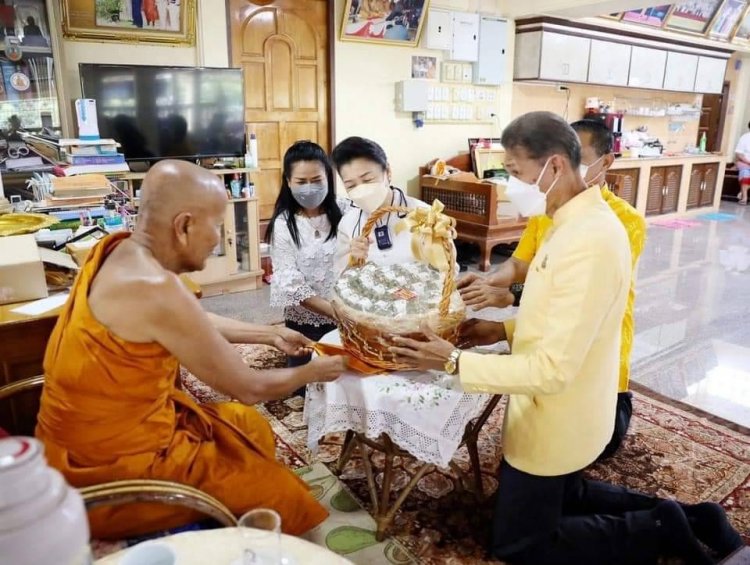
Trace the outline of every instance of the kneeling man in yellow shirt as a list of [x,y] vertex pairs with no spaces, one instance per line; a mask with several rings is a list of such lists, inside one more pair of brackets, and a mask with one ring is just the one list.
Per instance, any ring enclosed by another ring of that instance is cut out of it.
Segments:
[[[554,220],[543,214],[529,219],[516,249],[510,259],[502,263],[496,272],[486,277],[473,273],[461,278],[458,286],[467,305],[479,310],[488,307],[504,307],[518,305],[530,264],[549,233]],[[601,122],[594,120],[580,120],[570,125],[578,134],[581,145],[581,174],[587,187],[597,185],[601,187],[602,197],[624,226],[630,243],[631,264],[634,270],[645,245],[647,227],[644,217],[627,202],[609,190],[604,178],[607,171],[614,161],[612,131]],[[632,272],[626,308],[622,323],[618,393],[613,434],[599,459],[605,458],[615,453],[620,446],[627,432],[632,414],[632,395],[629,391],[630,361],[634,332],[635,272]]]
[[699,539],[721,558],[743,545],[741,539],[717,504],[683,505],[582,478],[582,470],[597,458],[612,436],[618,385],[621,326],[631,280],[631,250],[624,227],[604,201],[599,186],[587,188],[580,171],[581,146],[574,130],[558,116],[548,112],[533,112],[517,118],[503,131],[502,142],[506,152],[506,167],[511,175],[506,193],[526,217],[546,214],[554,222],[549,234],[530,264],[515,324],[472,321],[464,326],[462,347],[507,340],[511,343],[512,355],[487,355],[462,351],[425,328],[428,342],[400,338],[393,350],[404,361],[421,370],[432,369],[457,374],[466,392],[510,394],[503,427],[504,459],[500,468],[492,535],[493,557],[516,564],[547,565],[656,564],[661,557],[679,557],[689,564],[712,564],[715,560],[700,546]]

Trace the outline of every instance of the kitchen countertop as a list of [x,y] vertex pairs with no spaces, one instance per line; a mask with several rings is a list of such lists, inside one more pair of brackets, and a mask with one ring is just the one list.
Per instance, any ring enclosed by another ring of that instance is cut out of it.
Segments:
[[718,153],[694,154],[685,153],[683,154],[665,155],[650,157],[620,157],[616,159],[610,169],[615,169],[630,168],[641,165],[652,165],[656,164],[665,165],[675,165],[696,162],[711,162],[722,161],[728,158],[724,154]]

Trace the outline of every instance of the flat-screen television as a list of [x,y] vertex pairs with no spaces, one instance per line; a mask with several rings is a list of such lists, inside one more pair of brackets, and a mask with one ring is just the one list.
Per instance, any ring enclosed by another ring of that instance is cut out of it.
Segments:
[[167,158],[194,159],[205,157],[221,157],[244,155],[244,99],[242,69],[93,64],[81,63],[79,67],[83,98],[96,99],[100,137],[118,140],[127,160],[155,160]]

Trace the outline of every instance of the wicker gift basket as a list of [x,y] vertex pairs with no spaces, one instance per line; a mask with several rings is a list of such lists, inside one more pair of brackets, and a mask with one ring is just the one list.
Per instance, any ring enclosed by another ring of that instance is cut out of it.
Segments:
[[369,365],[386,370],[396,370],[408,367],[397,362],[389,349],[393,344],[392,338],[397,334],[417,339],[425,339],[420,327],[424,322],[441,337],[455,343],[458,336],[458,329],[465,316],[465,306],[455,286],[455,251],[451,241],[455,238],[455,220],[442,213],[443,204],[436,200],[430,208],[411,209],[397,206],[386,206],[373,213],[363,227],[362,236],[368,238],[379,219],[390,213],[409,213],[396,228],[397,233],[409,228],[412,234],[412,251],[416,259],[413,263],[385,266],[353,261],[334,287],[333,306],[337,314],[342,345],[350,354]]

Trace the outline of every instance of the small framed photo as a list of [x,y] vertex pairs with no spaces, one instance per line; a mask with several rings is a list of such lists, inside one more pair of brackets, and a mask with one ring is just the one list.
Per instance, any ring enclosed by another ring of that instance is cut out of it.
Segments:
[[437,77],[438,70],[437,58],[429,56],[412,56],[411,75],[412,78],[428,79],[436,79]]
[[731,37],[732,33],[746,10],[747,4],[747,0],[726,0],[719,10],[711,25],[709,33],[709,37],[713,39],[725,40],[726,42]]
[[341,40],[358,41],[390,45],[417,46],[430,0],[346,0],[342,19]]
[[630,10],[622,14],[622,21],[636,23],[653,27],[659,28],[663,27],[669,13],[671,5],[660,5],[652,7],[635,10]]
[[702,35],[706,33],[723,0],[689,0],[691,1],[677,3],[673,5],[665,26],[668,29]]
[[750,6],[748,6],[737,27],[732,40],[735,43],[743,45],[750,45]]

